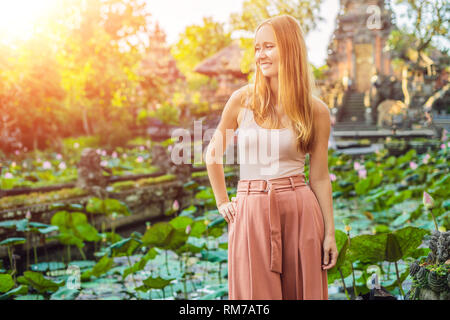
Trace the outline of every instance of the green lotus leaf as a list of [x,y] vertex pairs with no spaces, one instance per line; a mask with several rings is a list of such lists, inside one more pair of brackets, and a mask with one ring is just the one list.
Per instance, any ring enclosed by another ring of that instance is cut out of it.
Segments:
[[217,250],[202,250],[201,253],[201,257],[204,261],[205,260],[212,262],[223,262],[228,261],[228,252],[227,250],[219,249]]
[[183,216],[177,216],[176,218],[172,219],[169,223],[176,229],[185,231],[187,226],[192,224],[193,223],[193,219],[189,217]]
[[8,299],[12,296],[15,295],[23,295],[27,294],[28,290],[28,286],[26,285],[20,285],[20,286],[13,289],[7,292],[2,295],[0,295],[0,300],[4,300]]
[[88,270],[83,273],[85,278],[91,275],[96,276],[94,277],[99,277],[103,274],[110,270],[114,265],[114,260],[105,255],[100,259],[92,269],[93,270]]
[[146,279],[143,280],[144,285],[148,288],[155,289],[162,289],[164,288],[171,283],[171,281],[175,280],[175,278],[173,278],[165,279],[158,276],[159,277],[154,278],[150,276]]
[[151,248],[142,258],[130,267],[125,269],[122,275],[122,279],[126,278],[129,274],[135,273],[139,271],[144,269],[149,260],[155,259],[154,258],[158,255],[157,251],[153,248]]
[[190,235],[186,234],[185,230],[173,229],[171,233],[168,238],[168,242],[163,246],[160,248],[171,250],[176,250],[185,244]]
[[226,225],[227,224],[225,218],[224,220],[223,216],[219,216],[219,217],[215,219],[208,224],[207,229],[211,229],[215,227],[222,227]]
[[166,245],[169,240],[169,237],[174,228],[171,224],[164,222],[158,222],[153,225],[147,230],[142,238],[142,240],[145,245],[156,246],[162,246]]
[[86,211],[90,213],[98,214],[102,214],[106,212],[106,210],[104,206],[104,201],[103,203],[102,199],[95,197],[90,197],[86,206]]
[[5,228],[15,228],[18,222],[22,220],[4,220],[6,221],[1,221],[0,223],[0,227]]
[[45,278],[44,275],[38,272],[30,271],[25,271],[23,276],[19,276],[16,281],[19,283],[28,285],[36,289],[40,293],[44,293],[48,291],[57,291],[59,287],[63,286],[64,284],[62,280],[60,282],[56,282]]
[[49,226],[51,227],[44,228],[40,228],[39,227],[38,232],[42,234],[47,234],[52,232],[60,230],[58,226]]
[[8,291],[12,288],[14,287],[14,281],[11,275],[9,274],[0,274],[0,292],[3,293],[7,292]]
[[14,300],[45,300],[44,296],[39,294],[30,294],[28,295],[24,295],[16,297]]
[[47,272],[45,271],[52,270],[50,271],[56,270],[65,269],[65,264],[61,262],[51,261],[53,262],[43,262],[35,264],[32,264],[30,267],[32,271],[41,272]]
[[22,244],[26,242],[26,239],[21,237],[10,237],[12,238],[8,238],[0,242],[0,246],[2,246],[17,245]]
[[58,291],[54,292],[50,297],[50,300],[75,300],[76,297],[80,294],[80,290],[73,289],[69,289],[65,287],[61,287]]
[[200,238],[205,232],[207,228],[207,227],[204,222],[205,221],[203,218],[202,220],[194,221],[192,225],[191,226],[191,230],[189,234],[191,237],[195,237]]
[[106,249],[109,253],[109,256],[117,257],[122,256],[130,256],[142,245],[142,241],[138,240],[135,239],[130,237],[131,238],[126,238],[119,241],[113,244]]

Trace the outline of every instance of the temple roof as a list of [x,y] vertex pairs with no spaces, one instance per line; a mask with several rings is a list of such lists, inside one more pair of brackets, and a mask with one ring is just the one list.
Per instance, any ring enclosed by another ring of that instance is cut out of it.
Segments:
[[204,60],[194,68],[194,71],[210,76],[216,76],[220,74],[230,74],[237,77],[246,77],[246,74],[242,73],[240,66],[240,63],[243,56],[243,49],[241,49],[237,41],[233,41],[232,44],[224,48],[210,57]]

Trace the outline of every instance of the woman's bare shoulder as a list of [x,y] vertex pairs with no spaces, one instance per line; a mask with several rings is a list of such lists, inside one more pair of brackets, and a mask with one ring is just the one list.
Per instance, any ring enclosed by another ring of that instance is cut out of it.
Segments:
[[251,111],[251,104],[250,102],[251,96],[253,92],[253,88],[252,84],[247,84],[236,90],[236,94],[239,96],[240,102],[240,106],[238,116],[237,118],[238,126],[240,126],[242,118],[243,118],[243,112],[247,110],[244,109],[250,109]]
[[315,126],[319,128],[326,128],[330,126],[331,122],[331,116],[329,107],[319,98],[313,95],[313,110]]

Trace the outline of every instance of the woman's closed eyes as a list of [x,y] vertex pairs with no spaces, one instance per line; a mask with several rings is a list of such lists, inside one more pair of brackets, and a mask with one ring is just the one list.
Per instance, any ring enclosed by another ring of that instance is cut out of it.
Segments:
[[[266,46],[266,48],[272,48],[275,46]],[[261,48],[257,47],[259,48],[255,48],[255,51],[257,51]]]

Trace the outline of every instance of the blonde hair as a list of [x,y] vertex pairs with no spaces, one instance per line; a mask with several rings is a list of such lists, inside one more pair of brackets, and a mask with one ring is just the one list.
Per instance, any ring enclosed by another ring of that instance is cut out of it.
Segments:
[[290,126],[296,137],[297,150],[307,153],[311,150],[313,142],[313,111],[312,106],[313,100],[312,95],[315,85],[312,71],[307,59],[307,51],[301,26],[296,19],[289,15],[280,15],[263,21],[256,29],[255,34],[263,25],[270,25],[274,32],[279,53],[278,80],[278,97],[274,97],[270,88],[269,79],[263,75],[259,66],[257,64],[254,85],[247,87],[246,99],[249,100],[256,119],[265,119],[273,127],[279,127],[280,122],[274,104],[281,106],[290,120]]

